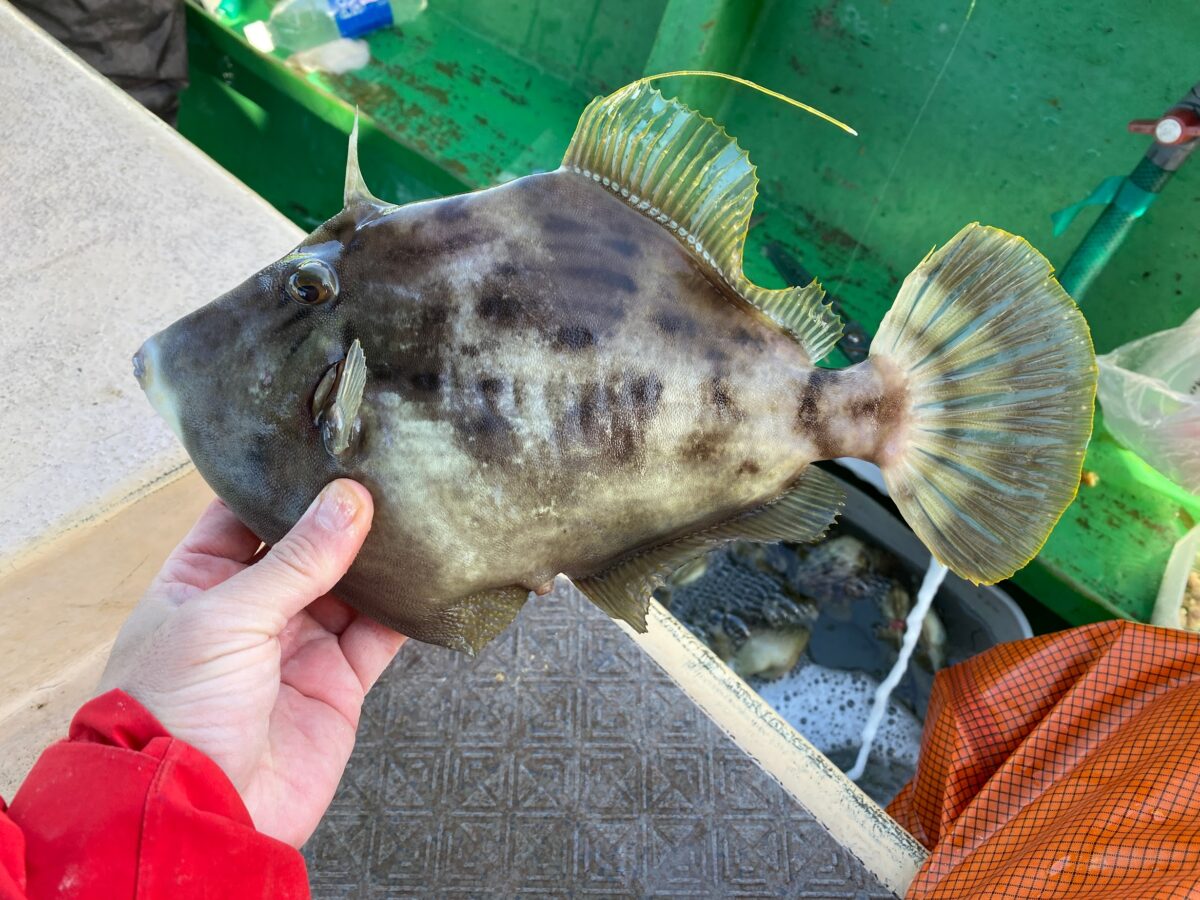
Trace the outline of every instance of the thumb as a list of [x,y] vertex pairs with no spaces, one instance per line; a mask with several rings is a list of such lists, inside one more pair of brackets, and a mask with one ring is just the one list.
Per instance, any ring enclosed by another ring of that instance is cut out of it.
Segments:
[[372,499],[366,488],[351,480],[339,478],[326,486],[288,533],[268,551],[262,559],[212,590],[212,601],[220,603],[232,602],[241,607],[252,607],[278,619],[278,629],[314,600],[330,591],[347,571],[360,549],[369,529],[373,513]]

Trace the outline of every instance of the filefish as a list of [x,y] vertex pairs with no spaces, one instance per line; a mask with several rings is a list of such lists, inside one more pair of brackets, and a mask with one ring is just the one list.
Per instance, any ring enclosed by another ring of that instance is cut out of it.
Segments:
[[817,367],[842,333],[818,283],[770,291],[742,274],[743,247],[757,188],[754,166],[723,128],[640,82],[588,105],[559,168],[472,193],[398,206],[376,199],[363,184],[352,134],[343,208],[284,257],[146,341],[134,358],[135,375],[213,490],[267,544],[280,540],[326,482],[353,477],[371,490],[377,508],[371,534],[337,592],[356,609],[416,639],[473,653],[507,627],[532,592],[545,592],[561,572],[607,613],[644,631],[649,594],[671,571],[715,546],[737,539],[805,542],[819,539],[841,508],[841,489],[814,461],[849,455],[877,462],[904,517],[936,556],[961,575],[978,582],[1001,580],[1033,558],[1075,492],[1091,422],[1096,370],[1087,325],[1044,258],[1019,237],[976,224],[967,226],[908,275],[864,362],[842,369]]

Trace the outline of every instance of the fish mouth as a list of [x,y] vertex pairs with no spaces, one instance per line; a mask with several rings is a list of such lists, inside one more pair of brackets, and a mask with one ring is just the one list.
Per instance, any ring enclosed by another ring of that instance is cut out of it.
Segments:
[[183,438],[175,394],[167,385],[159,361],[159,346],[154,338],[149,338],[132,357],[133,373],[153,408],[166,422],[178,439],[182,442]]
[[145,353],[144,346],[134,353],[132,360],[133,373],[140,386],[144,386],[146,376]]

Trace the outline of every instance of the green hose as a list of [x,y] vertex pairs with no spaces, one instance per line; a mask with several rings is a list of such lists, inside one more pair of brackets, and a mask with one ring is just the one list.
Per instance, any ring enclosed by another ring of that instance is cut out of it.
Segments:
[[1173,173],[1160,167],[1148,157],[1144,157],[1124,182],[1122,189],[1096,220],[1059,275],[1059,280],[1065,290],[1078,302],[1122,242],[1133,223],[1165,185]]

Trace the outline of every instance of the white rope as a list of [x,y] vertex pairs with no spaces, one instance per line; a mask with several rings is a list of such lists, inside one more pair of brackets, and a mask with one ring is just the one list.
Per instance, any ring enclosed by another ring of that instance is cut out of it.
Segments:
[[918,592],[916,602],[906,619],[906,628],[898,657],[893,667],[876,691],[872,707],[862,732],[862,741],[855,764],[847,774],[850,779],[857,781],[864,773],[878,729],[883,720],[891,694],[904,675],[909,661],[918,641],[924,621],[936,593],[948,572],[947,567],[931,557],[930,563]]

